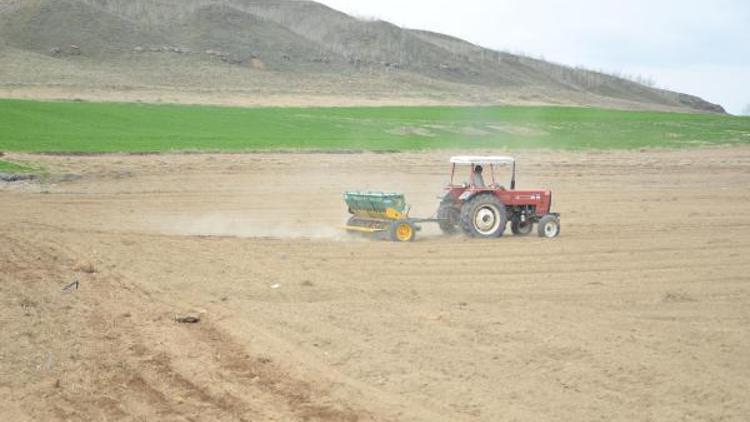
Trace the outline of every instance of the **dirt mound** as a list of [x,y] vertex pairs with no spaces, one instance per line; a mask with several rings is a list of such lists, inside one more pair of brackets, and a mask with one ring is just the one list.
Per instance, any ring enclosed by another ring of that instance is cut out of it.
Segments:
[[[256,83],[274,93],[309,95],[331,92],[332,86],[345,95],[366,98],[405,95],[440,99],[445,102],[578,104],[630,108],[724,112],[721,107],[693,97],[651,88],[620,78],[483,48],[445,35],[401,28],[384,21],[362,21],[311,1],[147,0],[18,0],[0,7],[0,41],[15,54],[0,54],[0,74],[6,87],[44,86],[101,87],[123,91],[185,87],[201,91],[252,89]],[[40,65],[38,56],[53,58]],[[73,66],[71,77],[64,71]]]

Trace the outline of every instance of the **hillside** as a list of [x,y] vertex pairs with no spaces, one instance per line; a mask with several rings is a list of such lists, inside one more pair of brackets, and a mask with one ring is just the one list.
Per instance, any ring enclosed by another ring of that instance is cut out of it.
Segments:
[[655,89],[624,79],[487,49],[446,35],[401,28],[384,21],[363,21],[310,1],[241,0],[0,0],[0,95],[14,97],[79,98],[232,104],[463,104],[557,104],[682,111],[723,112],[723,108],[690,95]]

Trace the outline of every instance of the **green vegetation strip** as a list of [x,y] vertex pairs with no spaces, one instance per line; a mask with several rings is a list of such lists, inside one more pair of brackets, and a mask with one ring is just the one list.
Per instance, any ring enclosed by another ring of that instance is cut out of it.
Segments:
[[750,144],[750,118],[718,115],[641,112],[559,107],[414,107],[346,108],[232,108],[228,107],[69,102],[47,102],[16,100],[0,100],[0,151],[82,153],[184,151],[189,150],[234,151],[259,150],[390,150],[524,148],[579,149],[626,149],[646,147],[678,147],[721,144]]
[[6,161],[0,159],[0,173],[27,173],[32,171],[35,169],[21,165]]

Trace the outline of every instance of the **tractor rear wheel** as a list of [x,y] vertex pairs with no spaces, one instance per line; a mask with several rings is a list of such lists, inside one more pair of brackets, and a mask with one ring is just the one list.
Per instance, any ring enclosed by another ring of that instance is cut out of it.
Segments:
[[438,223],[439,227],[444,234],[455,234],[457,231],[457,227],[460,221],[460,208],[456,206],[451,195],[447,194],[440,204],[437,213]]
[[531,233],[533,229],[533,222],[528,220],[523,222],[518,219],[513,219],[511,223],[511,230],[514,235],[521,236],[525,236]]
[[399,220],[392,223],[389,229],[389,233],[391,241],[403,242],[407,242],[414,241],[416,236],[416,227],[411,222],[403,220]]
[[505,207],[500,200],[495,195],[488,193],[477,195],[465,203],[462,208],[460,221],[462,230],[468,235],[475,237],[490,238],[503,236],[507,223],[507,219]]
[[546,215],[541,218],[538,224],[538,236],[548,238],[553,238],[558,236],[560,232],[560,225],[559,218],[554,215]]

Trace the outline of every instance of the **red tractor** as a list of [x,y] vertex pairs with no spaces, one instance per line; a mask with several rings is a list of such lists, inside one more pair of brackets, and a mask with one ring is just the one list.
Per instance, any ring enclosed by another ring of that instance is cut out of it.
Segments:
[[[498,156],[458,156],[451,158],[452,167],[451,181],[437,211],[437,221],[443,233],[452,234],[460,230],[471,237],[492,238],[502,236],[509,221],[513,234],[523,236],[532,232],[534,224],[538,224],[538,233],[540,237],[553,238],[560,234],[560,214],[551,212],[552,193],[548,190],[516,190],[516,163],[514,158]],[[498,183],[495,177],[495,169],[502,166],[512,166],[509,188]],[[459,164],[469,166],[470,172],[470,182],[455,184],[456,168]],[[485,181],[485,173],[490,174],[490,180]],[[489,166],[489,172],[485,171]]]

